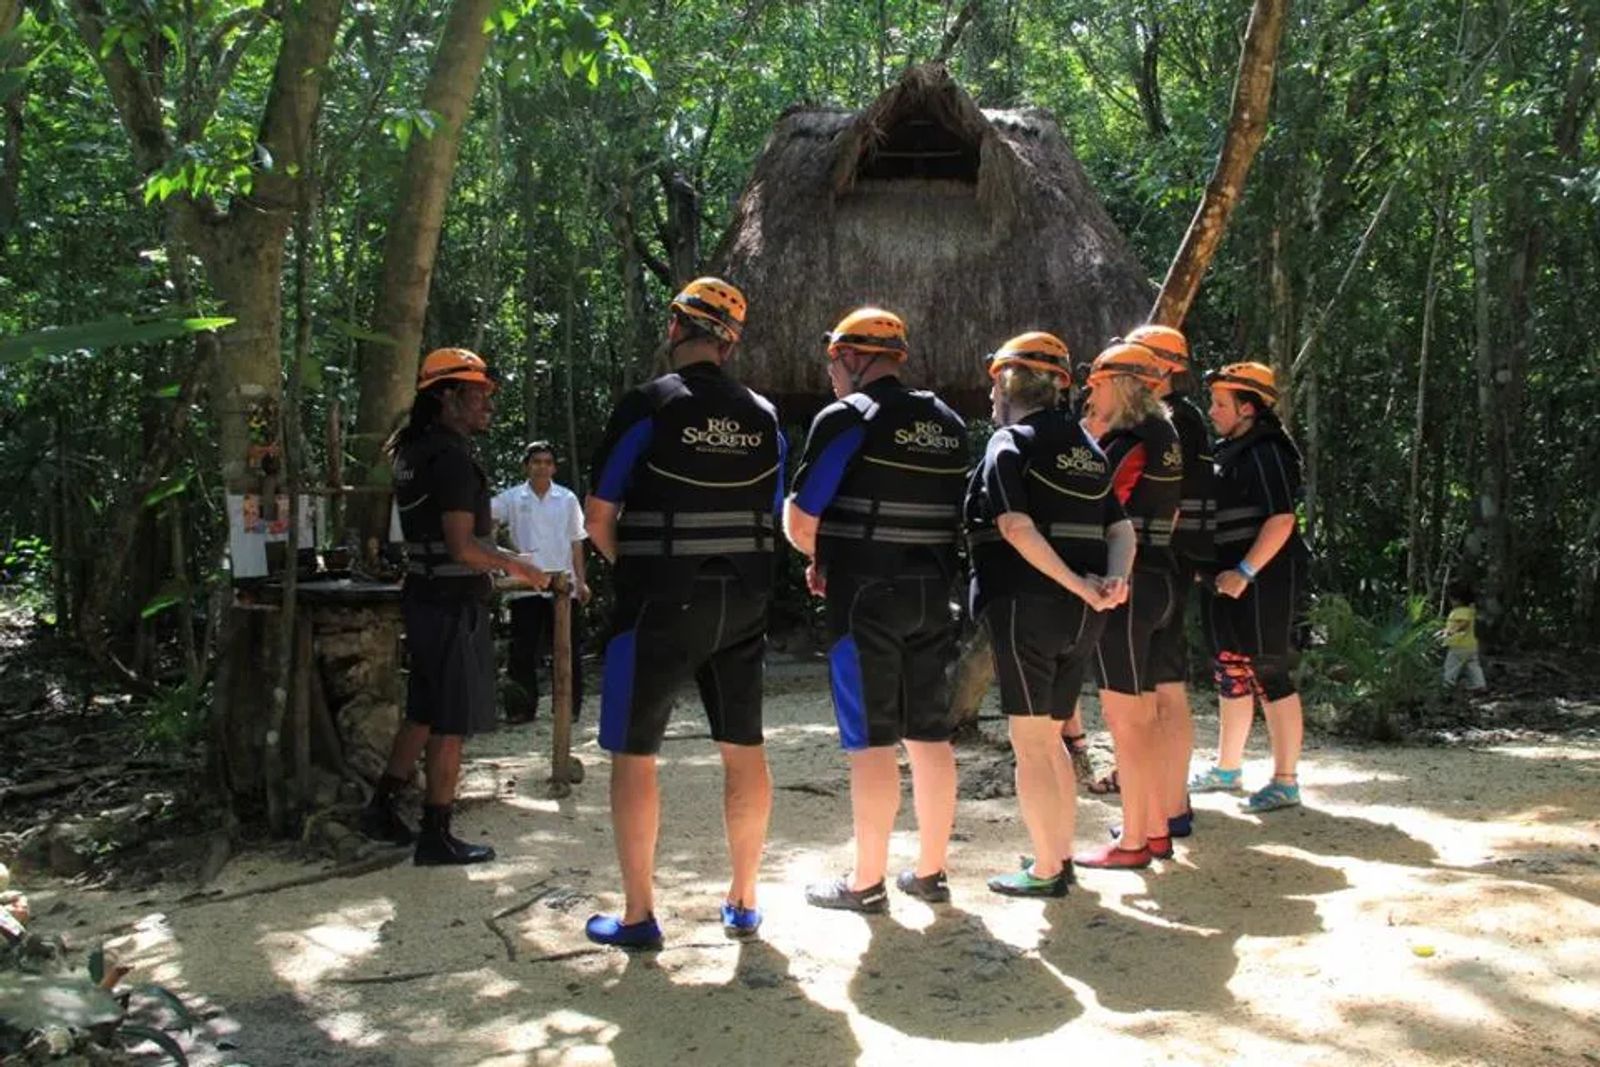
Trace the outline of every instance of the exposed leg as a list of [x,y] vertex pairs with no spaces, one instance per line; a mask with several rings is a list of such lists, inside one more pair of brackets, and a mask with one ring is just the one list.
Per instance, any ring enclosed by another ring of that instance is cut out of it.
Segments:
[[1255,696],[1219,698],[1219,714],[1220,726],[1216,766],[1223,771],[1235,771],[1240,769],[1254,714]]
[[1068,857],[1076,803],[1070,761],[1060,742],[1058,724],[1046,716],[1009,716],[1010,737],[1016,757],[1016,785],[1019,804],[1034,850],[1032,873],[1036,878],[1047,879],[1057,876]]
[[868,888],[884,880],[887,868],[889,841],[900,804],[900,787],[896,748],[891,745],[873,747],[850,753],[851,789],[856,857],[850,888],[856,890]]
[[1186,686],[1181,682],[1159,684],[1156,695],[1161,748],[1160,766],[1161,770],[1160,804],[1161,814],[1168,818],[1181,817],[1188,809],[1188,776],[1194,741],[1194,727]]
[[724,818],[732,872],[732,877],[726,898],[729,902],[748,908],[756,907],[758,877],[772,802],[772,783],[763,745],[745,746],[719,743],[724,769]]
[[426,803],[430,805],[449,805],[453,804],[459,780],[463,741],[462,736],[442,736],[434,735],[427,738],[425,763],[426,785]]
[[652,755],[636,755],[617,753],[613,755],[610,795],[613,825],[626,903],[622,922],[629,924],[642,921],[653,913],[653,864],[659,834],[660,802],[656,757]]
[[953,827],[957,803],[957,774],[953,746],[948,742],[908,741],[906,746],[910,760],[919,838],[919,856],[915,872],[918,877],[926,877],[946,869],[949,840]]
[[1154,728],[1154,701],[1145,697],[1102,690],[1101,701],[1115,747],[1121,788],[1123,822],[1119,846],[1127,851],[1144,848],[1154,792],[1153,758],[1155,753]]
[[1303,743],[1303,717],[1301,697],[1297,694],[1264,703],[1264,713],[1268,727],[1274,763],[1274,780],[1294,783]]

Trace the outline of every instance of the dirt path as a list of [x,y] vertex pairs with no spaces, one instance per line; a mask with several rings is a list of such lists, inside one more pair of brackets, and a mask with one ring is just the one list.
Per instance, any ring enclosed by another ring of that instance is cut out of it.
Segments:
[[[166,983],[221,1011],[193,1041],[194,1062],[357,1067],[475,1064],[932,1064],[1116,1057],[1104,1063],[1600,1064],[1600,746],[1586,743],[1459,749],[1313,747],[1306,760],[1307,807],[1254,819],[1223,796],[1197,797],[1198,833],[1153,872],[1087,872],[1068,900],[1046,904],[993,897],[982,884],[1026,846],[1012,799],[962,800],[953,864],[954,905],[939,910],[896,896],[890,915],[873,919],[806,908],[803,883],[848,867],[845,777],[820,674],[807,670],[776,679],[768,705],[770,755],[778,790],[764,890],[765,940],[739,947],[722,940],[715,913],[724,878],[718,764],[697,713],[681,709],[665,752],[659,913],[670,947],[654,959],[591,950],[581,932],[587,914],[616,905],[603,756],[592,745],[592,701],[581,750],[592,774],[571,800],[540,799],[545,765],[526,751],[548,743],[543,727],[511,729],[477,745],[467,792],[494,802],[471,803],[457,821],[499,846],[503,861],[473,870],[393,870],[225,903],[181,906],[169,899],[35,887],[36,906],[88,931],[142,914],[140,927],[113,943],[145,979]],[[230,863],[217,888],[242,889],[299,870],[267,856],[244,856]],[[1080,840],[1104,834],[1115,810],[1093,799],[1080,806]],[[983,745],[960,754],[968,778],[1000,752]],[[907,802],[894,848],[899,861],[912,856]],[[1255,748],[1248,779],[1265,772]]]

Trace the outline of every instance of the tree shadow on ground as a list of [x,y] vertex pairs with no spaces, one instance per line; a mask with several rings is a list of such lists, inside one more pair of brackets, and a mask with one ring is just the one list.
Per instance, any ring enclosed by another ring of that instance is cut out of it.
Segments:
[[[1557,754],[1518,754],[1508,751],[1410,746],[1398,749],[1375,750],[1368,768],[1373,772],[1370,778],[1324,784],[1309,779],[1307,803],[1315,806],[1319,797],[1342,804],[1416,808],[1438,816],[1466,821],[1496,821],[1546,807],[1548,819],[1582,817],[1600,807],[1600,759],[1583,759]],[[1441,767],[1450,764],[1449,777]]]
[[[1041,956],[1062,972],[1093,988],[1102,1007],[1119,1013],[1153,1010],[1226,1011],[1235,1003],[1228,986],[1238,965],[1237,940],[1242,937],[1292,938],[1320,932],[1323,928],[1314,902],[1306,898],[1347,888],[1347,880],[1338,871],[1303,860],[1234,845],[1226,867],[1216,870],[1168,861],[1142,874],[1144,892],[1125,896],[1119,906],[1102,907],[1089,915],[1064,907],[1051,910],[1052,928],[1039,947]],[[1140,876],[1122,872],[1084,871],[1078,893],[1111,890],[1110,880]],[[1151,961],[1141,968],[1130,961]]]
[[1433,847],[1390,824],[1333,813],[1314,807],[1315,796],[1305,805],[1273,812],[1257,817],[1197,809],[1194,835],[1178,844],[1195,863],[1223,861],[1254,845],[1271,844],[1295,848],[1319,855],[1415,867],[1433,867],[1438,855]]
[[1038,960],[994,937],[980,918],[944,904],[935,908],[935,921],[925,928],[912,929],[883,916],[871,920],[871,941],[856,968],[849,987],[851,999],[862,1014],[910,1036],[971,1043],[995,1043],[1038,1036],[1055,1030],[1084,1013],[1082,1003]]
[[322,1027],[322,1015],[309,1009],[297,996],[288,992],[239,1003],[208,1024],[207,1030],[215,1032],[221,1027],[229,1031],[224,1041],[222,1062],[248,1063],[258,1067],[393,1067],[398,1062],[390,1053],[354,1047],[325,1033]]
[[807,997],[787,955],[765,941],[741,942],[732,979],[726,983],[698,984],[676,982],[666,961],[648,956],[630,956],[624,970],[593,1010],[619,1028],[609,1047],[618,1067],[658,1067],[662,1064],[705,1062],[810,1067],[814,1065],[854,1063],[863,1052],[844,1013],[827,1009]]

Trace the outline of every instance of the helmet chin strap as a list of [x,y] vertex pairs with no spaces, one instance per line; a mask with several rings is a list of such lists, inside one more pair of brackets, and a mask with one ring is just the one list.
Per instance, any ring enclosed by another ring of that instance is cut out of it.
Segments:
[[850,384],[852,392],[859,392],[862,387],[862,379],[883,356],[879,353],[873,353],[859,371],[851,371],[849,364],[845,365],[846,374]]

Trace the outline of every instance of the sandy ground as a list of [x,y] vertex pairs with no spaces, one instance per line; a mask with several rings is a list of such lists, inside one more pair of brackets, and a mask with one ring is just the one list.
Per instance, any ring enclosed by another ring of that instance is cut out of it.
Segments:
[[[767,708],[770,759],[778,789],[761,901],[767,916],[762,942],[737,945],[722,939],[715,908],[725,881],[719,764],[696,705],[682,703],[663,755],[665,809],[658,885],[668,950],[649,958],[592,949],[581,930],[590,912],[619,906],[607,814],[605,756],[593,746],[593,700],[580,733],[589,780],[564,802],[544,799],[548,727],[516,727],[475,743],[458,830],[496,843],[502,860],[476,869],[393,869],[221,904],[33,886],[37,909],[74,922],[80,935],[143,915],[112,947],[137,968],[135,979],[165,983],[216,1014],[190,1041],[194,1063],[272,1065],[933,1064],[1114,1057],[1117,1063],[1600,1064],[1600,746],[1561,743],[1476,749],[1311,747],[1303,771],[1307,806],[1256,819],[1219,794],[1196,798],[1198,833],[1149,872],[1085,872],[1069,899],[1045,903],[995,897],[982,884],[1026,847],[1013,799],[962,800],[952,861],[953,905],[935,908],[896,895],[889,915],[871,918],[807,908],[802,885],[849,867],[846,778],[820,671],[799,667],[773,678]],[[235,858],[214,888],[233,891],[305,871],[288,860],[257,854]],[[1080,807],[1080,841],[1098,839],[1115,818],[1114,807],[1089,798]],[[1000,757],[998,722],[988,743],[960,751],[965,775]],[[894,846],[898,863],[914,855],[908,799]],[[1255,745],[1246,779],[1258,781],[1267,770]]]

